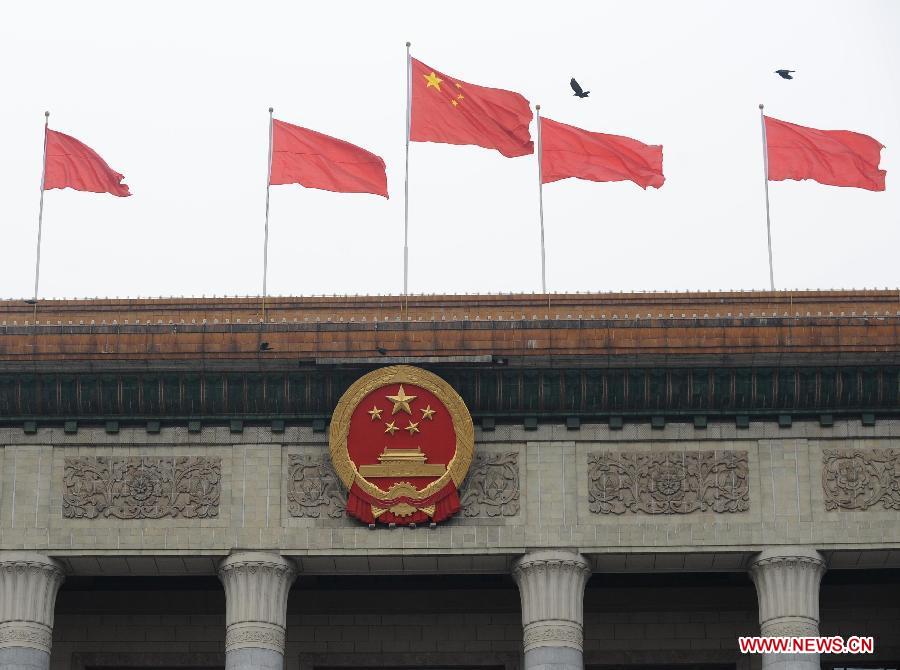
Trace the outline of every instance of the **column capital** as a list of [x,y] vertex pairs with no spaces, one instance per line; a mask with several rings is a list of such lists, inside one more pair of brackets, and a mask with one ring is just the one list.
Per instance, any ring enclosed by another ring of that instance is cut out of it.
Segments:
[[53,559],[37,553],[14,551],[1,551],[0,556],[0,648],[25,647],[49,653],[51,648],[55,601],[58,590],[64,579],[64,572],[60,564]]
[[298,572],[293,562],[277,554],[253,551],[240,551],[230,555],[220,563],[218,574],[226,593],[226,653],[238,649],[267,649],[283,654],[285,645],[286,611],[288,592]]
[[519,588],[522,607],[522,617],[524,632],[524,649],[526,653],[540,647],[567,647],[581,651],[583,647],[583,601],[584,589],[591,572],[588,561],[579,554],[567,551],[548,550],[528,553],[513,564],[512,575]]
[[755,585],[759,603],[759,621],[762,636],[819,636],[819,586],[826,569],[826,562],[819,552],[809,546],[777,546],[766,548],[751,561],[750,575]]

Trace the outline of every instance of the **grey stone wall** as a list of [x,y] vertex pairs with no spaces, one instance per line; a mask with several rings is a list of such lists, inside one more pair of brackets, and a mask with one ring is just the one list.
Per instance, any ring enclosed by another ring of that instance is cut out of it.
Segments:
[[[542,425],[532,432],[506,425],[476,435],[476,453],[482,464],[510,459],[515,462],[515,493],[491,494],[508,502],[491,505],[478,490],[467,498],[471,507],[435,529],[370,529],[340,514],[342,489],[334,486],[324,493],[303,486],[314,473],[303,464],[318,464],[327,469],[327,435],[294,426],[281,435],[253,426],[238,434],[214,427],[193,435],[181,428],[165,428],[156,436],[131,427],[113,435],[92,427],[69,435],[58,429],[41,429],[33,436],[11,428],[0,428],[0,548],[36,550],[58,556],[134,554],[140,552],[225,555],[231,548],[278,550],[287,555],[333,555],[487,553],[514,555],[528,549],[568,546],[587,554],[630,551],[756,551],[769,544],[809,544],[825,550],[851,546],[892,548],[900,545],[900,501],[872,493],[874,503],[856,508],[835,507],[822,483],[826,454],[836,450],[866,454],[900,451],[900,421],[882,421],[870,427],[852,419],[824,428],[813,422],[798,422],[785,429],[774,423],[751,423],[747,430],[723,423],[700,429],[687,424],[669,424],[659,431],[643,424],[612,431],[607,425],[584,425],[577,430]],[[193,505],[161,518],[67,518],[64,509],[72,484],[66,484],[66,459],[140,459],[198,457],[218,463],[220,498],[214,515]],[[688,485],[706,492],[682,508],[657,499],[609,513],[591,507],[601,482],[589,470],[599,454],[648,460],[656,465],[638,465],[640,496],[652,487],[663,492],[687,476]],[[697,463],[715,458],[721,474],[699,474]],[[725,498],[742,486],[746,489],[734,506]],[[735,453],[743,461],[742,470],[727,465]]]

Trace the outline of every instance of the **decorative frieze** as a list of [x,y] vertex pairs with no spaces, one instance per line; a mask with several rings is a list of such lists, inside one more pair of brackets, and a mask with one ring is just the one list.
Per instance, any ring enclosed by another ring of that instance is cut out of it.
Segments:
[[643,512],[649,514],[685,514],[697,511],[730,512],[742,512],[750,509],[747,451],[719,451],[661,452],[604,452],[588,455],[588,494],[590,511],[599,514],[621,514],[625,512]]
[[287,487],[288,509],[291,516],[318,518],[322,516],[337,518],[344,516],[347,501],[346,494],[327,457],[302,454],[291,454],[289,460],[288,483]]
[[519,511],[520,486],[518,452],[486,454],[477,453],[461,492],[461,506],[466,517],[483,517],[516,516]]
[[284,631],[276,628],[270,628],[263,624],[259,625],[251,624],[236,624],[227,630],[225,644],[227,650],[250,647],[255,648],[263,648],[277,650],[284,650],[286,636]]
[[900,451],[892,449],[857,450],[835,449],[824,449],[823,454],[822,484],[824,491],[824,501],[826,510],[842,509],[857,510],[865,510],[880,503],[886,509],[900,510]]
[[93,457],[65,458],[65,466],[62,511],[64,517],[93,519],[99,517],[124,519],[197,518],[212,518],[218,515],[220,499],[221,459],[216,457],[160,457],[140,456],[119,458]]
[[52,642],[52,635],[50,631],[29,622],[15,621],[17,622],[0,622],[0,648],[13,647],[26,647],[50,652]]
[[557,647],[561,646],[579,649],[583,648],[583,628],[568,622],[558,624],[538,622],[523,629],[523,641],[525,649],[529,650],[537,647],[546,646]]

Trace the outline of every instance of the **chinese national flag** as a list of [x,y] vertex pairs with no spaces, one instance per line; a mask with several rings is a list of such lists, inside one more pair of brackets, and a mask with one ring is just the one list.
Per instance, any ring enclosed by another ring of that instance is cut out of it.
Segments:
[[875,191],[885,191],[886,170],[879,170],[880,154],[883,145],[872,137],[851,131],[837,130],[819,130],[790,123],[764,116],[766,134],[768,165],[768,180],[773,181],[810,179],[826,185],[854,187]]
[[388,198],[385,162],[382,158],[348,142],[278,120],[273,120],[273,144],[270,185],[299,184],[306,187],[346,193],[370,193]]
[[645,189],[649,186],[660,188],[665,180],[662,168],[663,157],[662,146],[644,144],[628,137],[592,132],[541,117],[541,158],[542,184],[572,177],[601,182],[630,180]]
[[46,150],[43,190],[71,188],[75,190],[99,193],[108,193],[122,197],[131,195],[128,186],[122,182],[124,176],[115,171],[92,149],[75,138],[57,131],[46,129]]
[[420,142],[432,142],[462,145],[474,145],[496,150],[506,157],[515,157],[532,154],[534,150],[529,131],[532,114],[528,101],[518,93],[469,84],[442,73],[412,58],[412,100],[410,140]]

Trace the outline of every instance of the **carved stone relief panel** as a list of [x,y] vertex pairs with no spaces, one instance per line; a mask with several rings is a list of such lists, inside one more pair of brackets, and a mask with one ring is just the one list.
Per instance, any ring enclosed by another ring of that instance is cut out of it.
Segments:
[[482,453],[476,454],[462,488],[460,498],[463,514],[467,517],[483,517],[516,516],[519,511],[520,486],[518,452],[513,451],[502,453]]
[[120,519],[211,518],[218,516],[220,497],[221,459],[217,457],[160,457],[140,456],[119,458],[97,457],[65,458],[62,512],[64,518],[116,518]]
[[663,452],[602,452],[588,455],[588,494],[590,511],[599,514],[621,514],[627,512],[654,514],[685,514],[697,511],[740,512],[750,510],[747,451],[717,451]]
[[347,500],[346,494],[332,467],[328,458],[324,455],[292,454],[289,458],[289,466],[287,492],[289,513],[293,517],[303,517],[318,518],[322,516],[333,518],[340,518],[344,516]]
[[823,449],[823,460],[822,481],[826,510],[842,509],[865,510],[880,503],[886,509],[900,510],[900,451],[892,449],[857,450]]

